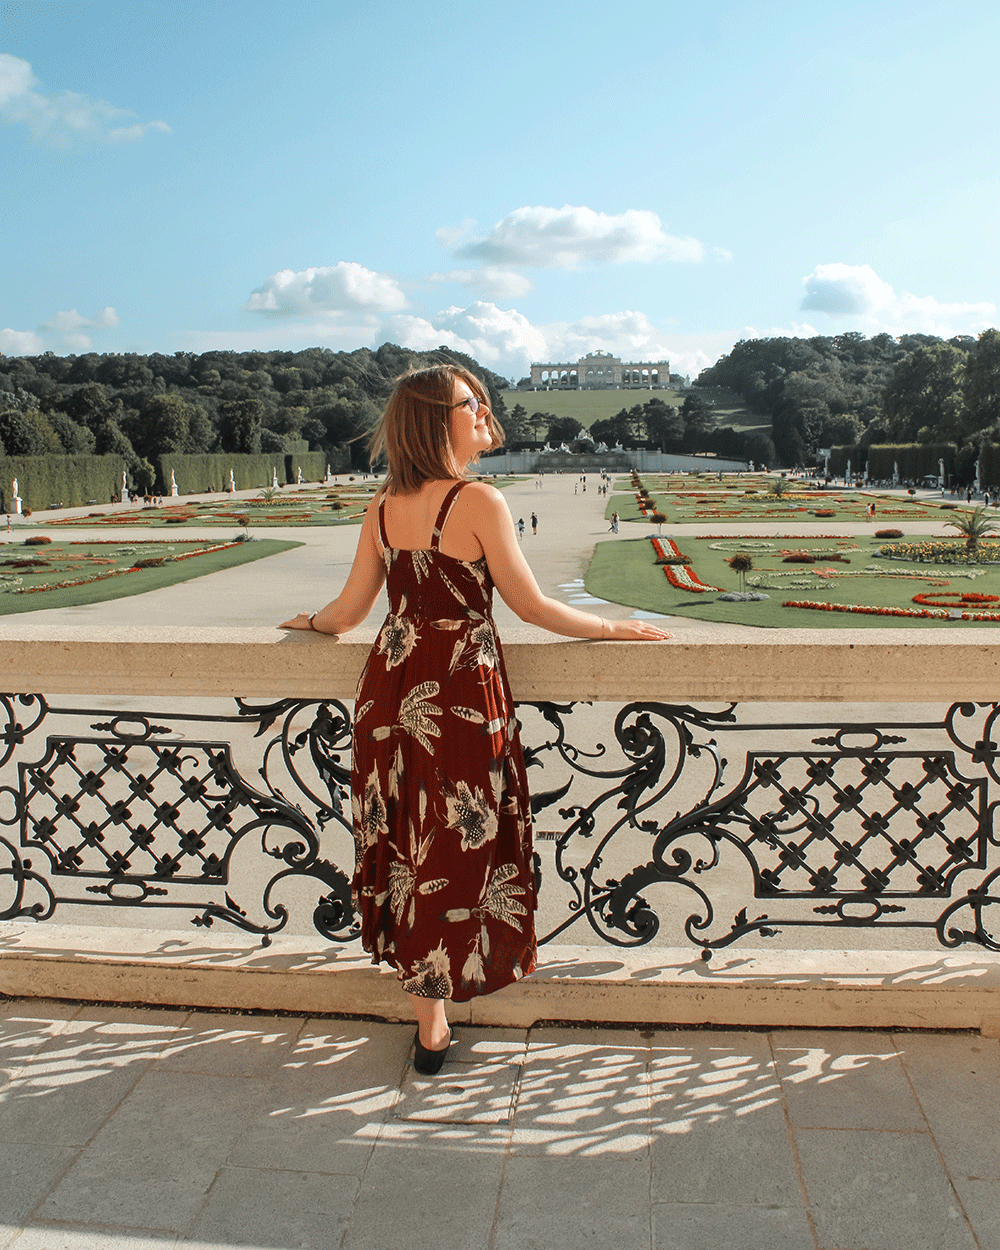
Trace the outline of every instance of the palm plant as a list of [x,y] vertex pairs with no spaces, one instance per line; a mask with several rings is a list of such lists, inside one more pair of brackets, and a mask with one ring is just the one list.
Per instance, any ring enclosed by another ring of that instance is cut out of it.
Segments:
[[274,502],[280,496],[280,490],[272,485],[265,488],[258,494],[258,498],[261,498],[266,503]]
[[970,512],[964,512],[947,521],[946,525],[955,529],[961,534],[965,536],[965,547],[971,553],[976,552],[979,539],[984,537],[988,534],[1000,532],[1000,527],[994,521],[990,520],[984,505],[979,505]]

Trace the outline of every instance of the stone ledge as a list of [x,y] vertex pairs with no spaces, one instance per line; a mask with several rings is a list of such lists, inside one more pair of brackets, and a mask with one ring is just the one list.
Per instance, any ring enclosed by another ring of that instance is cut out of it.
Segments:
[[[706,962],[691,948],[618,949],[551,945],[542,949],[538,972],[501,993],[454,1007],[450,1013],[457,1023],[527,1028],[540,1020],[752,1027],[976,1029],[991,1037],[1000,1036],[1000,955],[984,951],[856,951],[731,949]],[[277,936],[271,946],[249,948],[225,932],[199,933],[195,939],[176,931],[102,928],[11,921],[0,924],[0,992],[8,996],[137,1003],[205,1008],[371,1015],[389,1020],[408,1019],[407,1005],[390,970],[375,970],[361,952],[322,945],[319,939]]]
[[[722,628],[664,643],[589,642],[559,639],[538,629],[521,628],[502,631],[512,689],[517,700],[628,700],[638,697],[676,702],[888,702],[947,703],[1000,701],[1000,628],[948,633],[947,628],[902,630],[762,630],[754,640]],[[303,632],[287,633],[271,628],[152,627],[104,629],[36,624],[20,616],[0,620],[0,688],[10,692],[113,697],[117,694],[351,699],[376,631],[365,626],[338,640]]]

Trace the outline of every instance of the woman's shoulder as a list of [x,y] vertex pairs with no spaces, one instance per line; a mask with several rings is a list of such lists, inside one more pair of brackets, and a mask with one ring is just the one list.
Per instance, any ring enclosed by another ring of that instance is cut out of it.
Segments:
[[493,506],[498,502],[503,502],[503,497],[500,491],[488,482],[477,480],[469,480],[464,483],[459,497],[469,503],[478,503]]

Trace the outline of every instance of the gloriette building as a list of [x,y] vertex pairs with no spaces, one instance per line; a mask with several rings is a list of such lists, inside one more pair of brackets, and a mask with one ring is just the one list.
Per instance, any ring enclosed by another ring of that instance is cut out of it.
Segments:
[[669,365],[668,361],[650,362],[624,362],[619,358],[599,351],[587,355],[572,363],[533,363],[530,367],[532,389],[649,389],[669,386]]

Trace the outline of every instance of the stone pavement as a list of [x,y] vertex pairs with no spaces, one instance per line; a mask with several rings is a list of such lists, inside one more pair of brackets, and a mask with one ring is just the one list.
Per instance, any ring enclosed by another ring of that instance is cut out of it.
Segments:
[[276,1017],[11,1000],[0,1004],[0,1250],[152,1250],[167,1245],[375,1250],[561,1250],[590,1245],[625,1250],[985,1250],[1000,1249],[1000,1186],[995,1101],[1000,1075],[1000,1044],[972,1033],[760,1032],[536,1027],[526,1031],[462,1029],[439,1077],[419,1079],[410,1068],[413,1026],[319,1017]]

